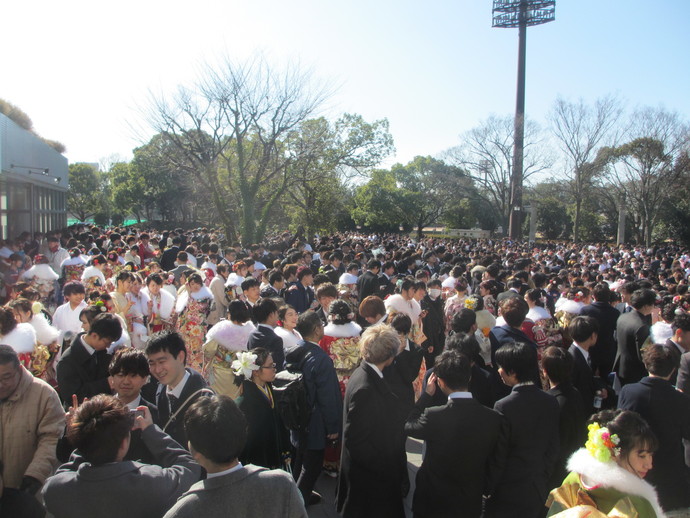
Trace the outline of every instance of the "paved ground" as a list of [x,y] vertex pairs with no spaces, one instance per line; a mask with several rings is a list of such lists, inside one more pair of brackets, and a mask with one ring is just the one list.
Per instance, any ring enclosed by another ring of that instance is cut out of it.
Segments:
[[[338,518],[334,503],[336,483],[336,479],[328,476],[322,473],[316,484],[315,490],[323,496],[323,500],[320,504],[313,506],[307,507],[309,518]],[[422,442],[417,440],[408,438],[406,447],[411,487],[406,502],[406,512],[408,517],[412,517],[411,507],[412,497],[416,472],[422,461],[421,453],[422,449]]]

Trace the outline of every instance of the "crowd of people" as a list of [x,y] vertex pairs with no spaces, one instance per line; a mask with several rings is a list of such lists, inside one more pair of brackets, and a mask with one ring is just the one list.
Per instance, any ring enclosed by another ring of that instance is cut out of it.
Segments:
[[513,242],[506,240],[411,239],[406,235],[345,233],[317,237],[311,243],[287,232],[270,236],[261,244],[239,244],[212,229],[166,231],[77,227],[58,232],[22,236],[1,243],[0,372],[0,512],[1,516],[132,517],[241,516],[303,517],[323,499],[314,489],[319,476],[337,477],[335,507],[341,517],[405,517],[404,501],[411,489],[406,456],[406,437],[424,440],[424,456],[413,485],[412,512],[416,518],[459,517],[629,516],[662,518],[690,510],[690,341],[690,252],[673,244],[647,248],[623,245]]

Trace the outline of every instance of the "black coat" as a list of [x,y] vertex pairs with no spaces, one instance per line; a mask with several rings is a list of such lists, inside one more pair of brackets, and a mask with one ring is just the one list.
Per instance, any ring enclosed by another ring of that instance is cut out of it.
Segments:
[[412,507],[415,517],[454,518],[475,518],[481,515],[482,497],[487,491],[490,460],[494,454],[498,440],[507,436],[505,430],[501,433],[504,420],[499,413],[480,404],[472,398],[446,399],[444,406],[434,406],[430,395],[423,393],[405,424],[405,434],[425,441],[426,451],[422,464],[417,473]]
[[603,389],[605,387],[598,378],[595,378],[592,370],[581,351],[573,343],[568,350],[568,351],[573,360],[572,379],[572,384],[578,391],[582,399],[587,416],[591,415],[595,411],[593,403],[596,391]]
[[641,358],[641,350],[650,333],[650,316],[645,316],[635,310],[620,315],[617,324],[617,355],[614,367],[622,384],[633,383],[640,381],[647,373]]
[[[471,372],[471,377],[469,385],[469,391],[472,395],[473,399],[485,406],[492,409],[495,402],[494,392],[495,393],[492,383],[491,374],[488,370],[483,369],[476,364],[473,364]],[[447,401],[446,396],[438,389],[433,396],[430,396],[434,406],[443,406]],[[433,368],[426,370],[421,391],[425,391],[430,377],[434,370]]]
[[658,439],[660,448],[654,453],[653,466],[646,478],[656,488],[660,503],[665,511],[690,506],[690,484],[684,458],[683,439],[690,439],[690,397],[678,391],[666,380],[653,377],[644,377],[640,382],[624,386],[621,390],[618,404],[619,408],[637,412],[645,419]]
[[56,369],[59,394],[65,406],[69,407],[72,403],[72,395],[76,394],[80,403],[86,398],[90,398],[99,394],[111,394],[111,389],[108,382],[108,370],[111,359],[111,355],[104,350],[89,354],[81,341],[85,333],[80,333],[74,339],[71,345],[59,360]]
[[513,388],[510,394],[496,403],[494,408],[504,415],[508,423],[508,437],[505,450],[497,452],[497,468],[494,480],[495,488],[488,502],[487,516],[513,518],[518,517],[536,517],[541,515],[548,493],[548,484],[558,459],[559,445],[559,405],[555,398],[534,385],[525,385]]
[[594,318],[599,323],[599,329],[597,341],[590,351],[595,369],[599,371],[599,375],[605,379],[612,370],[617,350],[617,343],[614,336],[616,330],[616,326],[620,313],[617,309],[605,302],[596,302],[584,306],[581,311],[581,316],[588,316]]
[[175,266],[175,262],[180,249],[178,246],[172,246],[172,247],[165,249],[161,257],[160,262],[161,267],[165,272],[172,270]]
[[394,362],[383,370],[384,378],[393,392],[398,398],[403,419],[407,417],[415,403],[415,396],[414,389],[412,384],[418,377],[423,357],[423,350],[416,344],[408,340],[409,350],[403,350],[395,357]]
[[357,286],[360,302],[368,296],[373,295],[380,296],[380,279],[378,275],[370,271],[367,271],[360,276],[357,282]]
[[252,464],[268,468],[278,468],[282,466],[282,453],[289,451],[289,439],[287,430],[283,424],[277,411],[262,391],[252,381],[244,380],[242,384],[242,395],[236,401],[246,418],[248,431],[246,444],[239,460],[244,464]]
[[549,484],[549,490],[560,486],[568,473],[566,466],[568,458],[578,449],[583,447],[587,438],[587,430],[586,426],[587,416],[582,398],[578,390],[569,383],[562,383],[546,392],[555,397],[559,405],[560,410],[559,429],[559,442],[560,446],[558,460]]
[[[443,307],[443,301],[440,296],[434,301],[427,294],[420,302],[421,309],[428,312],[422,320],[424,333],[427,338],[421,345],[424,350],[424,355],[427,368],[432,367],[437,356],[442,352],[445,341],[445,325]],[[429,351],[430,347],[434,350]]]
[[283,342],[282,338],[275,333],[273,329],[268,326],[259,324],[255,330],[249,336],[247,347],[250,350],[260,347],[267,349],[271,353],[278,372],[284,370],[285,356]]
[[678,369],[676,384],[677,389],[685,393],[690,395],[690,352],[686,352],[680,356],[680,365]]
[[[177,401],[171,405],[166,393],[166,387],[159,385],[157,391],[156,401],[159,415],[159,422],[160,428],[174,439],[179,444],[186,449],[188,444],[186,433],[184,429],[184,416],[187,409],[201,396],[213,394],[213,391],[208,387],[206,382],[201,375],[192,369],[186,368],[190,375]],[[182,408],[176,415],[175,412],[181,408]]]
[[388,296],[394,294],[395,290],[395,283],[385,276],[382,272],[379,276],[379,294],[380,298],[384,299]]
[[397,412],[397,398],[388,385],[369,365],[363,362],[354,372],[348,382],[345,394],[343,417],[344,424],[340,474],[338,481],[336,505],[339,513],[346,518],[404,518],[402,485],[407,475],[407,465],[403,427],[404,421]]

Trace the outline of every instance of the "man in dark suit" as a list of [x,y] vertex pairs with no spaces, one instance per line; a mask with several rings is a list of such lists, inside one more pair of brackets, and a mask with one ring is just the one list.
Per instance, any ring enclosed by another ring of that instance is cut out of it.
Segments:
[[64,404],[69,407],[72,402],[72,396],[76,395],[80,403],[85,398],[90,398],[101,393],[110,394],[110,387],[108,381],[108,369],[111,358],[106,349],[115,341],[119,339],[122,333],[122,327],[119,319],[111,314],[105,313],[95,317],[91,324],[89,332],[77,334],[71,345],[59,360],[56,369],[59,393]]
[[338,290],[335,285],[331,284],[330,281],[319,285],[316,291],[316,299],[319,303],[319,307],[315,311],[319,317],[324,327],[328,324],[329,320],[328,319],[329,311],[331,303],[337,299],[339,295]]
[[278,372],[284,370],[285,356],[282,338],[275,333],[274,329],[278,321],[278,308],[276,303],[271,299],[260,299],[258,303],[253,307],[253,317],[258,323],[256,328],[249,337],[247,348],[250,350],[259,347],[265,348],[270,351]]
[[619,408],[637,412],[646,420],[659,441],[659,447],[654,454],[653,467],[646,478],[656,488],[660,502],[665,511],[669,511],[690,506],[690,483],[684,459],[683,439],[690,440],[690,397],[674,389],[669,380],[677,365],[677,354],[665,345],[648,345],[643,352],[643,362],[650,375],[643,378],[639,383],[629,384],[623,387],[619,396]]
[[153,335],[148,342],[145,352],[148,360],[150,372],[158,382],[158,386],[156,390],[156,405],[158,409],[160,425],[163,431],[170,435],[177,442],[187,448],[188,443],[183,421],[185,412],[200,396],[214,394],[201,375],[192,369],[185,368],[186,358],[186,349],[184,341],[177,332],[164,331]]
[[400,345],[397,333],[388,326],[376,325],[365,330],[359,343],[362,353],[362,361],[349,380],[345,395],[343,421],[343,445],[336,499],[337,513],[346,518],[404,518],[403,495],[403,484],[406,480],[407,467],[403,421],[397,410],[397,398],[383,378],[382,371],[393,362]]
[[[440,355],[426,389],[420,398],[404,426],[407,435],[426,441],[426,453],[422,464],[417,473],[412,507],[415,518],[432,517],[474,518],[481,515],[482,495],[486,494],[489,463],[499,440],[507,437],[507,432],[500,433],[503,421],[501,414],[478,403],[468,391],[471,373],[471,360],[456,350],[449,350]],[[433,397],[439,391],[447,398],[444,406],[433,406]]]
[[342,402],[340,388],[336,372],[332,360],[318,344],[323,336],[323,326],[314,311],[308,311],[299,316],[296,328],[304,339],[297,346],[287,350],[287,363],[302,364],[301,370],[307,394],[307,398],[311,413],[307,433],[291,431],[291,440],[297,451],[293,466],[293,473],[306,506],[318,503],[322,496],[312,490],[322,470],[325,448],[327,444],[335,445],[340,437],[342,409]]
[[572,385],[580,392],[588,416],[601,409],[595,408],[594,403],[596,392],[600,391],[602,399],[608,395],[604,383],[593,374],[590,350],[596,342],[598,337],[598,323],[593,317],[579,316],[573,319],[568,327],[568,332],[575,342],[569,347],[568,351],[573,360]]
[[514,279],[509,282],[509,288],[508,290],[498,294],[497,299],[497,303],[501,304],[500,303],[504,300],[511,298],[521,298],[520,291],[523,284],[520,279]]
[[177,236],[172,239],[172,247],[165,249],[161,257],[160,264],[162,269],[167,272],[175,268],[175,262],[177,258],[177,255],[180,250],[181,239]]
[[279,270],[275,270],[269,274],[268,285],[263,288],[260,293],[260,296],[264,298],[280,298],[285,285],[285,280],[283,274]]
[[301,266],[297,272],[297,281],[291,284],[286,290],[283,295],[287,304],[293,306],[298,313],[302,313],[310,309],[315,298],[315,295],[312,287],[314,278],[313,273],[309,267],[305,266]]
[[654,291],[647,289],[641,289],[634,292],[631,298],[631,304],[634,310],[620,316],[617,323],[617,335],[618,349],[614,369],[622,385],[638,382],[647,374],[641,356],[641,350],[650,334],[651,320],[651,315],[656,299],[656,295]]
[[555,397],[559,405],[560,410],[559,429],[559,453],[557,463],[548,486],[550,489],[559,487],[568,473],[566,466],[568,460],[575,451],[584,446],[587,435],[586,421],[587,415],[581,395],[571,382],[571,377],[573,358],[564,348],[556,346],[549,346],[542,355],[542,372],[550,387],[547,393]]
[[682,387],[688,384],[688,359],[685,355],[690,349],[690,316],[686,313],[682,313],[675,316],[673,320],[672,327],[673,336],[666,341],[666,345],[670,347],[673,351],[677,352],[678,359],[680,367],[670,378],[670,382],[683,392],[687,392],[687,387]]
[[380,285],[379,273],[381,268],[381,262],[375,259],[370,259],[367,264],[367,271],[358,278],[357,287],[360,304],[368,295],[379,295]]
[[614,334],[616,330],[616,323],[621,313],[610,304],[612,294],[607,284],[603,283],[596,285],[593,290],[594,302],[583,307],[580,314],[594,318],[597,322],[599,326],[599,331],[597,335],[597,342],[591,350],[594,368],[598,373],[601,378],[606,379],[612,369],[616,354],[617,346]]
[[395,265],[393,261],[388,261],[382,265],[382,271],[379,275],[379,293],[377,294],[380,298],[384,299],[395,292],[395,282],[396,278],[395,271]]
[[437,279],[430,281],[427,285],[427,295],[419,302],[423,312],[426,312],[422,318],[424,333],[427,338],[421,345],[424,351],[424,355],[426,367],[430,368],[434,365],[435,359],[443,350],[445,339],[445,320],[443,308],[443,300],[441,296],[442,288],[441,281]]
[[414,406],[415,396],[413,385],[414,380],[417,379],[423,358],[423,351],[418,345],[410,341],[408,337],[411,330],[412,324],[410,317],[401,313],[397,313],[390,318],[390,325],[397,333],[400,340],[399,350],[392,364],[386,367],[383,371],[384,379],[398,399],[402,419],[405,419]]
[[515,342],[519,342],[528,344],[534,347],[536,352],[537,345],[525,335],[521,328],[529,309],[525,301],[518,296],[505,299],[500,305],[501,314],[507,324],[494,327],[490,332],[491,354],[492,364],[496,366],[495,357],[495,352],[503,345]]
[[555,398],[541,390],[532,380],[539,376],[536,347],[522,343],[513,343],[502,346],[495,354],[500,376],[506,385],[511,386],[511,393],[496,403],[494,408],[503,414],[507,420],[509,433],[505,449],[497,452],[496,471],[492,476],[493,490],[487,504],[487,516],[494,518],[539,517],[545,513],[544,504],[548,494],[548,482],[558,459],[559,443],[559,405]]
[[[141,390],[148,380],[150,375],[148,361],[144,352],[133,348],[124,348],[117,351],[110,364],[108,381],[115,396],[132,411],[141,406],[146,406],[149,410],[153,423],[160,426],[158,410],[156,406],[141,396]],[[150,464],[155,462],[155,457],[146,446],[141,437],[141,430],[132,430],[131,435],[130,447],[124,460],[132,460]]]

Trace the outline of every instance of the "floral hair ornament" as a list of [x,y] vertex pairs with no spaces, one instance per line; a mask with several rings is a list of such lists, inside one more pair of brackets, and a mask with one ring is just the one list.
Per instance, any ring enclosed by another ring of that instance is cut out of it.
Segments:
[[247,351],[237,353],[237,359],[232,362],[231,366],[236,376],[242,375],[248,379],[252,377],[252,372],[261,368],[256,363],[257,355]]
[[590,454],[597,460],[601,462],[609,462],[612,458],[620,455],[621,449],[619,446],[620,440],[617,434],[611,434],[608,428],[602,427],[597,423],[593,423],[588,426],[588,438],[585,447]]
[[107,309],[104,302],[100,300],[96,302],[95,302],[94,306],[98,308],[101,312],[105,312]]
[[464,304],[465,308],[475,311],[477,307],[478,300],[473,297],[469,297],[465,300]]

